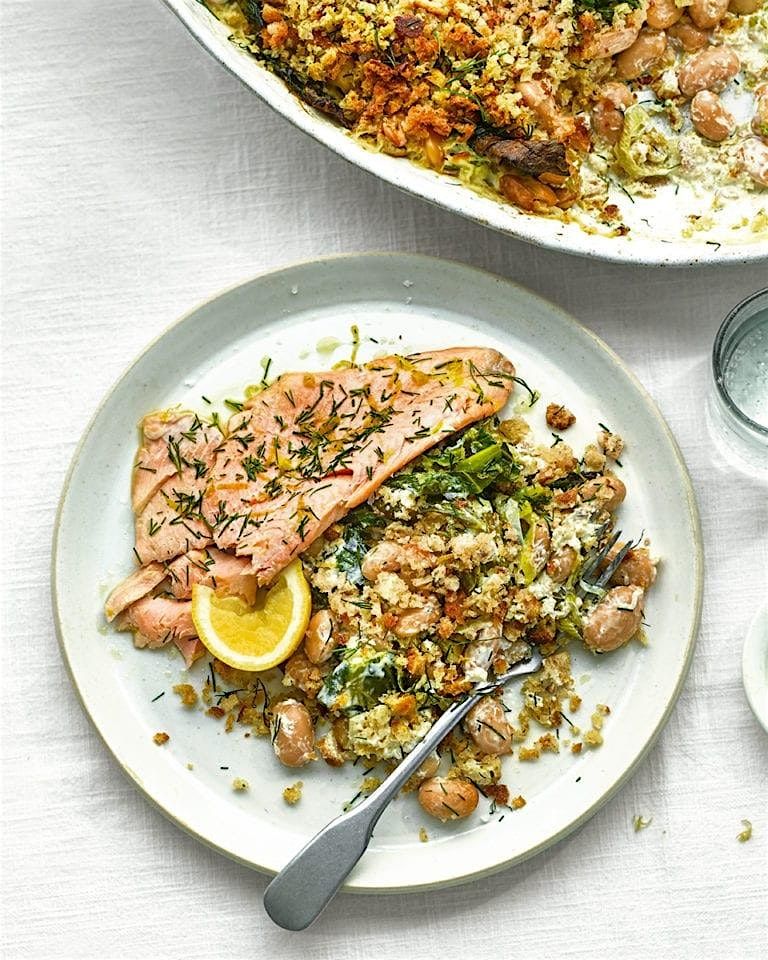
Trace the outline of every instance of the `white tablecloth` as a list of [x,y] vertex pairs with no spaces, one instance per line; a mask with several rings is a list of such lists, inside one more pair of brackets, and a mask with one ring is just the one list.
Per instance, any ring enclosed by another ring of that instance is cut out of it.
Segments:
[[[438,956],[765,958],[768,941],[768,739],[748,710],[740,681],[740,651],[746,625],[766,592],[766,488],[746,478],[734,481],[712,449],[703,418],[712,334],[729,306],[768,280],[766,266],[680,271],[621,267],[547,252],[501,237],[397,192],[343,162],[278,118],[204,54],[156,0],[5,0],[2,6],[4,203],[2,280],[4,469],[2,787],[4,957],[147,957],[392,958]],[[74,445],[104,392],[138,351],[165,325],[211,293],[269,268],[324,253],[378,249],[418,251],[464,260],[511,277],[559,303],[603,337],[629,362],[659,403],[681,444],[697,488],[707,551],[706,597],[699,645],[685,690],[659,743],[628,786],[576,836],[522,866],[465,887],[416,896],[340,897],[310,931],[292,936],[272,926],[260,906],[265,879],[211,852],[167,822],[122,776],[81,710],[61,661],[51,620],[49,589],[50,538],[57,498]],[[631,819],[638,813],[654,816],[650,828],[635,834]],[[751,842],[737,843],[742,817],[755,823]]]

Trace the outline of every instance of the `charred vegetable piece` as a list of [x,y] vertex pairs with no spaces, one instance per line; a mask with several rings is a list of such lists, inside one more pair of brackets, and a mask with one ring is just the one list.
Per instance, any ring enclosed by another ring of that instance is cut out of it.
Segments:
[[414,38],[419,36],[423,33],[424,22],[418,17],[411,15],[395,16],[395,32],[398,38]]
[[548,140],[533,141],[529,140],[503,139],[493,133],[483,131],[477,134],[471,144],[477,152],[523,173],[534,177],[546,173],[567,177],[570,172],[566,158],[564,145],[558,141]]

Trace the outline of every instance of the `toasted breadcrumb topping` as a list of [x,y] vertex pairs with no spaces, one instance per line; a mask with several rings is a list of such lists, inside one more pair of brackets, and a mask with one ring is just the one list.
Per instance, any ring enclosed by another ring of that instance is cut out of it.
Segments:
[[286,787],[283,791],[283,798],[286,803],[291,806],[298,804],[302,797],[302,793],[304,785],[302,781],[298,781],[290,786]]

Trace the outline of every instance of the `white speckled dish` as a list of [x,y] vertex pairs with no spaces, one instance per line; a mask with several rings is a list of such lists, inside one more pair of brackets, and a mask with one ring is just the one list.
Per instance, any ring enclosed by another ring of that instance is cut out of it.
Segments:
[[684,238],[682,231],[691,225],[688,215],[709,216],[712,198],[710,189],[699,190],[697,195],[669,183],[650,198],[631,198],[618,188],[613,189],[609,201],[620,208],[622,220],[632,229],[626,237],[607,237],[584,231],[579,225],[525,214],[509,204],[474,193],[455,180],[401,159],[369,150],[334,122],[302,103],[280,79],[263,67],[247,52],[229,41],[227,27],[216,20],[199,0],[163,0],[197,39],[218,60],[279,114],[350,162],[400,188],[444,208],[522,240],[564,252],[622,262],[684,266],[756,260],[768,256],[768,236],[745,229],[734,232],[730,225],[744,218],[750,222],[761,209],[768,210],[768,191],[762,190],[736,199],[730,198],[720,214],[715,215],[723,229]]
[[[150,409],[180,403],[206,410],[201,394],[215,401],[242,394],[243,385],[261,379],[261,360],[269,354],[273,371],[326,368],[349,353],[351,323],[359,325],[363,360],[380,351],[410,351],[471,344],[496,346],[514,360],[519,375],[542,392],[542,399],[531,413],[532,426],[545,438],[544,407],[551,400],[566,402],[579,419],[567,436],[579,450],[603,420],[628,440],[623,472],[630,494],[620,513],[621,527],[634,535],[646,530],[663,562],[646,610],[651,645],[634,644],[600,659],[574,647],[574,674],[584,703],[572,721],[586,728],[596,702],[610,705],[603,747],[574,757],[567,748],[534,764],[507,759],[504,781],[528,802],[522,810],[489,816],[486,810],[457,825],[427,822],[414,797],[400,797],[382,818],[369,851],[349,879],[349,889],[363,891],[415,889],[463,881],[517,862],[549,846],[584,822],[625,782],[655,740],[679,695],[694,647],[701,601],[702,559],[696,504],[681,454],[653,402],[618,358],[598,339],[557,308],[505,280],[455,263],[402,255],[362,255],[309,262],[259,277],[204,303],[159,337],[129,368],[106,397],[78,447],[64,488],[56,528],[52,574],[55,615],[63,653],[85,708],[120,765],[149,799],[183,828],[225,854],[267,873],[278,869],[355,793],[361,777],[357,768],[335,770],[319,762],[297,772],[279,766],[266,739],[244,738],[242,727],[229,734],[199,710],[186,711],[170,688],[184,676],[176,650],[142,651],[104,625],[101,608],[108,588],[132,569],[132,521],[128,486],[140,417]],[[296,808],[285,805],[281,790],[301,778],[305,797]],[[333,335],[344,343],[333,353],[316,353],[318,341]],[[238,794],[230,788],[233,777],[247,778],[252,789]],[[162,748],[152,742],[155,731],[167,731],[172,739]],[[193,667],[193,682],[201,686],[205,664]],[[428,828],[430,843],[419,842],[419,827]]]

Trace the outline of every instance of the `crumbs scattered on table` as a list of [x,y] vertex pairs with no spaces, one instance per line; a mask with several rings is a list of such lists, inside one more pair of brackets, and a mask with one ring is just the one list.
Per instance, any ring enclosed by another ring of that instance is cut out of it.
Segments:
[[752,822],[746,819],[742,819],[742,823],[744,828],[737,836],[738,842],[744,843],[748,841],[752,838],[753,828]]
[[298,781],[295,783],[287,787],[283,790],[283,798],[286,803],[291,806],[295,805],[302,799],[303,781]]
[[248,781],[242,778],[237,777],[232,780],[232,789],[236,792],[243,792],[249,790],[249,785]]
[[424,843],[428,842],[429,838],[428,834],[425,828],[422,826],[419,831],[419,838],[420,842]]
[[186,765],[187,769],[191,771],[194,770],[194,765],[192,762],[188,762]]
[[154,734],[153,739],[154,743],[159,746],[163,745],[169,741],[171,737],[165,732],[158,732]]
[[518,795],[518,796],[512,799],[510,805],[513,810],[517,810],[521,809],[525,806],[527,802],[522,795]]

